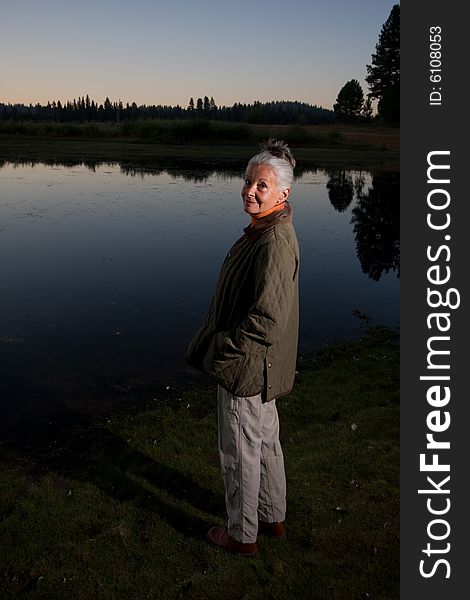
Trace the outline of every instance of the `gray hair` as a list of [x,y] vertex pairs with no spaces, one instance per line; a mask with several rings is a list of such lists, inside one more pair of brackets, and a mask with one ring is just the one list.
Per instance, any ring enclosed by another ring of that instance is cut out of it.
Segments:
[[278,189],[281,191],[291,187],[294,177],[293,172],[296,162],[289,147],[286,142],[270,138],[267,142],[263,143],[261,152],[252,157],[248,163],[247,169],[253,165],[265,165],[274,169],[276,176]]

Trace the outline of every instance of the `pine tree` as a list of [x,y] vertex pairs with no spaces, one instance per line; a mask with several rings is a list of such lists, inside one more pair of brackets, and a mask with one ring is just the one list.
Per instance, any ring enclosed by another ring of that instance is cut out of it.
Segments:
[[366,80],[369,86],[369,97],[378,100],[377,111],[385,120],[395,122],[399,120],[400,96],[400,6],[396,3],[392,8],[389,16],[381,30],[375,52],[372,56],[372,65],[366,65],[368,74]]
[[105,121],[109,121],[113,120],[113,107],[109,97],[106,97],[104,104],[104,117]]
[[367,98],[364,102],[364,103],[361,110],[361,120],[368,122],[372,120],[373,109],[372,108],[372,102],[370,98]]
[[333,109],[340,121],[347,122],[358,120],[363,106],[364,96],[362,88],[360,84],[356,79],[352,79],[345,84],[340,91]]

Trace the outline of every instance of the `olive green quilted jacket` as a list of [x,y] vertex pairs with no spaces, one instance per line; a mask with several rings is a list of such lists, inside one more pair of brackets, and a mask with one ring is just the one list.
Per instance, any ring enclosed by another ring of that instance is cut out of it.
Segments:
[[212,302],[205,321],[191,342],[186,354],[186,359],[189,364],[205,373],[228,391],[238,396],[246,397],[261,394],[265,402],[291,392],[295,373],[298,336],[299,305],[298,294],[299,250],[296,235],[291,219],[291,207],[287,201],[285,208],[261,219],[257,223],[246,228],[243,236],[236,241],[223,262]]

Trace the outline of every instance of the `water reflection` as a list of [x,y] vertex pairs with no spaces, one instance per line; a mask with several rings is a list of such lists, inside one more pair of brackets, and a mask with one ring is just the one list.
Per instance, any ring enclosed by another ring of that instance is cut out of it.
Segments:
[[330,202],[337,211],[344,212],[356,198],[357,202],[353,209],[351,222],[354,226],[357,256],[360,262],[363,272],[375,281],[379,281],[383,274],[393,270],[399,276],[400,253],[399,230],[399,174],[395,172],[372,172],[371,186],[365,191],[365,177],[363,173],[353,173],[343,170],[329,170],[329,179],[326,185]]
[[379,281],[383,274],[393,270],[399,278],[400,272],[400,238],[399,221],[400,217],[399,208],[399,173],[372,173],[372,185],[365,192],[361,191],[358,195],[358,201],[352,212],[357,254],[364,272],[375,281]]
[[[203,183],[213,177],[221,179],[231,179],[242,176],[246,165],[246,160],[233,160],[230,164],[222,165],[218,162],[214,165],[214,161],[207,163],[203,160],[190,160],[178,157],[160,158],[148,160],[148,165],[139,158],[139,163],[120,161],[115,162],[77,159],[71,158],[58,160],[54,159],[48,160],[38,159],[18,160],[14,162],[0,159],[0,169],[7,168],[20,169],[26,167],[40,167],[47,166],[52,168],[57,167],[84,167],[94,174],[101,168],[118,168],[121,173],[127,176],[144,178],[166,174],[176,179],[181,178],[187,182]],[[295,178],[299,180],[304,174],[322,172],[320,168],[300,164],[296,166]]]
[[340,212],[344,212],[349,206],[353,200],[355,195],[359,194],[364,186],[365,180],[363,174],[359,173],[354,176],[348,171],[339,169],[328,170],[329,179],[326,185],[329,198],[334,208]]
[[[141,165],[71,161],[67,163],[0,163],[0,315],[0,366],[5,370],[0,377],[3,424],[21,415],[41,414],[53,407],[64,407],[67,414],[99,412],[143,398],[153,400],[157,391],[196,374],[184,364],[184,349],[207,311],[222,258],[248,221],[241,204],[240,189],[244,165],[197,168],[196,164]],[[301,326],[299,344],[301,353],[333,340],[356,337],[366,322],[360,315],[366,315],[371,324],[399,325],[398,281],[391,271],[398,271],[398,174],[300,167],[292,193],[294,219],[301,251]]]

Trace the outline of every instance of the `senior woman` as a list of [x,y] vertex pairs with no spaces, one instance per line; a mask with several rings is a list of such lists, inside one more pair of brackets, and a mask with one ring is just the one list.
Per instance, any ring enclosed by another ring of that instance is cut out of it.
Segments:
[[285,142],[270,139],[248,163],[241,192],[244,210],[251,218],[251,222],[229,251],[222,265],[211,306],[202,326],[191,342],[186,354],[186,362],[208,375],[218,384],[218,443],[228,520],[227,528],[212,526],[207,535],[208,541],[219,548],[247,556],[254,556],[257,552],[257,532],[276,538],[285,538],[286,486],[283,455],[279,439],[279,424],[275,399],[292,391],[295,372],[298,335],[298,288],[299,250],[288,200],[293,180],[294,157]]

